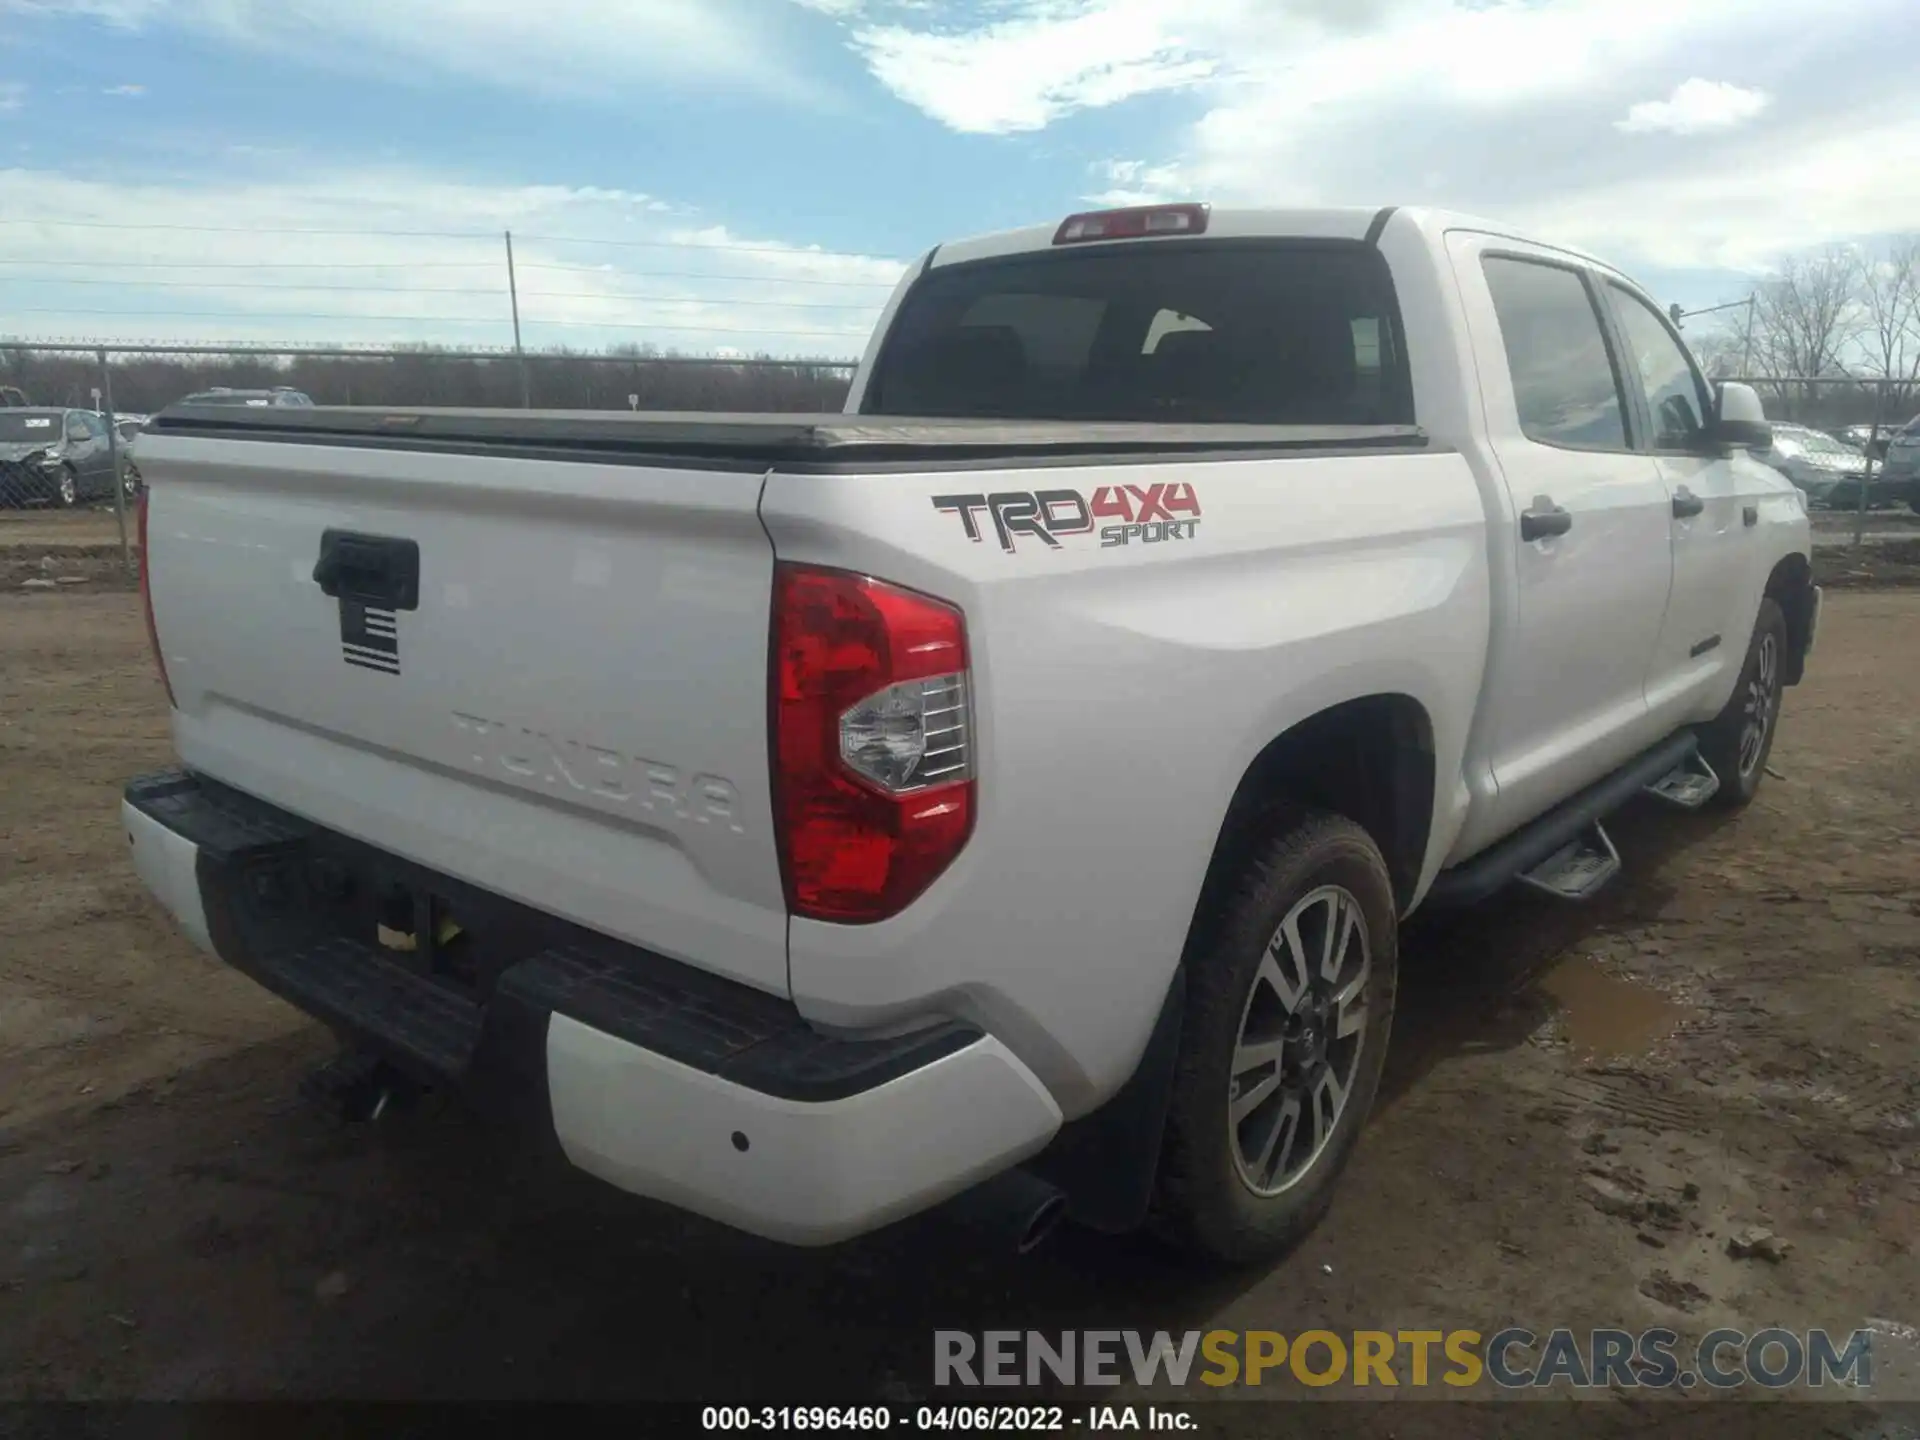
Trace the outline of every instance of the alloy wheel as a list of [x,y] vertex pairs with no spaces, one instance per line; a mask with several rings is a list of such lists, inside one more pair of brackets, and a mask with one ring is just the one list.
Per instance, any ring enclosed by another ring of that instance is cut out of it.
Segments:
[[1367,1024],[1366,992],[1371,973],[1371,948],[1364,915],[1356,898],[1341,886],[1318,887],[1293,905],[1266,946],[1243,1009],[1229,1074],[1227,1118],[1235,1167],[1243,1183],[1257,1195],[1271,1198],[1297,1183],[1324,1152],[1354,1090]]

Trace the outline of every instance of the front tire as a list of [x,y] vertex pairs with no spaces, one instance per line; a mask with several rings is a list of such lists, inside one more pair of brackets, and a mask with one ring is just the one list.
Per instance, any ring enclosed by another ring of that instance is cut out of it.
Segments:
[[79,503],[79,484],[77,472],[70,466],[62,465],[55,479],[55,502],[61,509],[72,509]]
[[1298,1242],[1323,1215],[1372,1105],[1382,1069],[1397,987],[1397,909],[1386,864],[1368,832],[1342,816],[1291,808],[1266,828],[1235,879],[1204,903],[1188,958],[1188,996],[1155,1201],[1155,1228],[1184,1249],[1234,1264],[1277,1258]]
[[1777,731],[1784,690],[1782,681],[1787,653],[1788,636],[1784,613],[1771,597],[1762,599],[1746,657],[1733,693],[1722,713],[1699,731],[1700,752],[1722,781],[1712,803],[1722,809],[1741,809],[1753,800],[1761,784]]

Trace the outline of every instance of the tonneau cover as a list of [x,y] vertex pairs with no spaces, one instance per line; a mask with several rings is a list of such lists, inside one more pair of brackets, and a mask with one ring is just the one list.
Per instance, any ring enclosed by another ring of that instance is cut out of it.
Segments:
[[364,407],[258,408],[179,404],[160,413],[148,428],[161,433],[331,444],[516,451],[580,452],[605,460],[675,457],[720,459],[764,464],[958,459],[1008,456],[1400,448],[1427,448],[1427,435],[1415,426],[1265,426],[877,417],[841,414],[780,414]]

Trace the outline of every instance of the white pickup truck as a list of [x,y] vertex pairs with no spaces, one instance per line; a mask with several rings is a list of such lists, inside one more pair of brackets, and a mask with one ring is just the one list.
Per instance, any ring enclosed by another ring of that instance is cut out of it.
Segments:
[[192,937],[392,1069],[526,1114],[572,1163],[617,1185],[781,1241],[822,1245],[936,1207],[1030,1245],[1063,1213],[1113,1232],[1147,1224],[1207,1255],[1250,1261],[1293,1243],[1327,1206],[1373,1100],[1395,1008],[1398,924],[1418,906],[1475,901],[1513,880],[1578,900],[1620,868],[1602,820],[1641,793],[1682,808],[1750,801],[1817,627],[1806,514],[1795,487],[1747,453],[1770,437],[1751,389],[1708,385],[1658,305],[1611,267],[1480,220],[1420,210],[1236,211],[1170,206],[1095,214],[936,248],[893,295],[839,416],[176,407],[142,435],[144,591],[182,768],[132,782],[123,809],[135,867]]

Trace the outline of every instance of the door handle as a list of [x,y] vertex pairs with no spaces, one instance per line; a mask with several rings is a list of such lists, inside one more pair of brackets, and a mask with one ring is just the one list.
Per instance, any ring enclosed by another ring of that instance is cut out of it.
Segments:
[[329,529],[324,532],[312,578],[324,594],[348,602],[395,610],[416,610],[419,602],[419,548],[415,540],[354,533]]
[[1699,515],[1704,511],[1705,501],[1682,486],[1677,489],[1672,498],[1672,514],[1677,518],[1691,518]]
[[1527,542],[1566,534],[1571,528],[1574,518],[1569,511],[1556,505],[1548,496],[1541,495],[1535,497],[1531,507],[1521,513],[1520,532],[1523,541]]

